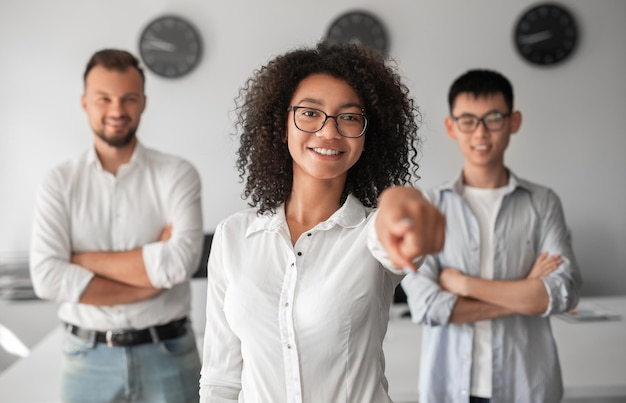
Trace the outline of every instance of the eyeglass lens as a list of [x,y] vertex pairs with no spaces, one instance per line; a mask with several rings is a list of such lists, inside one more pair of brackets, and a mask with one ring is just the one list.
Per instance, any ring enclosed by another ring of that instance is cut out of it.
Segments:
[[297,128],[303,131],[312,133],[321,130],[328,119],[335,119],[337,130],[339,134],[345,137],[359,137],[364,133],[366,125],[366,117],[358,113],[341,113],[335,116],[331,116],[320,110],[312,108],[298,107],[293,107],[294,115],[294,122]]
[[489,131],[497,131],[502,129],[505,117],[508,116],[498,112],[494,112],[486,115],[480,118],[474,115],[463,115],[457,118],[456,119],[459,129],[463,132],[470,133],[475,131],[478,127],[481,121]]

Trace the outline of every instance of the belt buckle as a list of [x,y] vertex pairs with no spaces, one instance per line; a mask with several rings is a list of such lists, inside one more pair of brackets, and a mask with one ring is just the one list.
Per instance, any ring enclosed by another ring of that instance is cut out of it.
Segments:
[[107,330],[105,334],[106,344],[109,347],[115,347],[116,345],[114,339],[115,336],[124,332],[120,330]]

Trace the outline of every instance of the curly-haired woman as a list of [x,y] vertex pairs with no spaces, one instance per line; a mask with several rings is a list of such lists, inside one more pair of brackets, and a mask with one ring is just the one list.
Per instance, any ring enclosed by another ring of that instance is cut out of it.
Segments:
[[440,250],[444,236],[444,217],[408,183],[417,176],[419,112],[391,61],[358,45],[321,43],[314,47],[295,49],[277,57],[254,73],[241,91],[238,100],[240,142],[237,164],[251,208],[226,218],[216,227],[208,268],[207,319],[200,393],[202,402],[389,402],[382,347],[394,290],[407,269],[417,269],[424,255]]

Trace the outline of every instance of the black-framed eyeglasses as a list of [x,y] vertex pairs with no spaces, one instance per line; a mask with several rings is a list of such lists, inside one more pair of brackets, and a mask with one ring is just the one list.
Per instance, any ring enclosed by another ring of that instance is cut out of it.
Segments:
[[506,118],[511,116],[511,112],[507,113],[494,112],[490,112],[481,117],[471,114],[464,114],[457,117],[451,116],[456,123],[460,131],[464,133],[473,133],[478,127],[481,122],[488,131],[498,131],[502,129]]
[[362,136],[366,130],[368,121],[363,109],[360,111],[363,113],[341,113],[334,116],[326,114],[323,110],[302,106],[290,106],[286,111],[293,111],[294,124],[299,130],[310,133],[314,133],[320,131],[324,126],[327,121],[331,118],[335,120],[336,127],[339,134],[344,137],[351,138],[357,138]]

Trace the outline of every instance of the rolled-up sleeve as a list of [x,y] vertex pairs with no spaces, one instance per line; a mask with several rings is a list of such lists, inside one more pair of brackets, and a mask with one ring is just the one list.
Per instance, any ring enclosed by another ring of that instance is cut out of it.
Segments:
[[70,234],[70,219],[68,209],[69,203],[61,168],[50,172],[45,178],[38,190],[36,195],[31,240],[29,262],[31,278],[36,295],[40,298],[60,302],[78,302],[81,296],[94,274],[80,266],[70,262],[72,252]]
[[558,197],[553,191],[549,190],[547,194],[545,205],[542,210],[544,212],[542,237],[540,247],[540,251],[546,251],[551,255],[558,255],[562,258],[562,262],[558,269],[542,279],[549,298],[549,304],[542,316],[546,316],[565,312],[575,307],[579,300],[579,290],[582,283],[582,279],[573,251],[570,232],[566,224],[562,206]]
[[179,166],[173,170],[174,173],[168,182],[168,188],[165,195],[170,223],[173,227],[171,238],[166,242],[155,242],[145,245],[142,250],[143,258],[147,273],[153,286],[159,288],[170,288],[191,278],[198,268],[201,256],[204,235],[203,230],[201,202],[201,181],[196,169],[186,161],[179,161]]
[[407,301],[411,314],[412,322],[430,326],[439,326],[448,324],[451,315],[458,298],[455,294],[442,290],[438,282],[438,278],[440,270],[435,256],[429,254],[417,273],[410,273],[403,279],[401,284],[407,296]]

